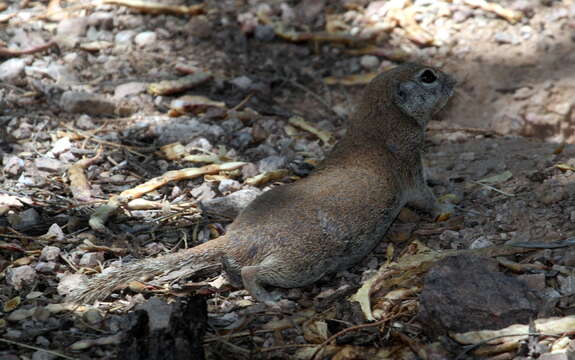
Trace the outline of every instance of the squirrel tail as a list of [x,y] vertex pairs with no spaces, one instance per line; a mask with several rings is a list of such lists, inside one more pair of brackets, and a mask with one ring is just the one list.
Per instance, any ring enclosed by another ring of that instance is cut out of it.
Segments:
[[114,290],[130,282],[152,276],[167,274],[193,264],[196,267],[201,267],[207,263],[212,263],[222,255],[227,243],[226,235],[221,237],[208,241],[198,246],[173,253],[145,259],[117,267],[113,267],[89,280],[89,282],[75,290],[69,295],[67,300],[74,303],[92,303],[97,300],[104,298],[111,294]]

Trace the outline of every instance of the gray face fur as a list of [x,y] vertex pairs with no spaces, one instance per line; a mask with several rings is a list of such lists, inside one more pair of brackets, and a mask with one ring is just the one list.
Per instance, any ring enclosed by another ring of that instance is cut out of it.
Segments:
[[454,79],[447,75],[431,68],[424,68],[415,74],[413,78],[407,81],[400,82],[395,89],[394,98],[394,103],[405,113],[416,120],[423,128],[430,119],[431,115],[437,113],[447,102],[453,92],[453,87],[455,83]]

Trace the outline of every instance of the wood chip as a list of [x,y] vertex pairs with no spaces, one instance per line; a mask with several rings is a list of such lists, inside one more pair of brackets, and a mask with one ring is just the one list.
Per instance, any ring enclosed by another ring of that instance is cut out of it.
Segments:
[[289,119],[289,124],[309,132],[313,134],[319,138],[325,144],[329,143],[332,138],[332,135],[326,131],[318,129],[304,120],[302,117],[294,116]]
[[205,72],[201,72],[190,75],[188,75],[176,80],[167,80],[155,83],[150,84],[148,87],[148,93],[155,96],[160,95],[171,95],[183,92],[190,89],[202,84],[206,82],[212,78],[211,73]]
[[204,4],[200,4],[189,6],[185,6],[169,5],[157,2],[134,0],[103,0],[102,3],[123,6],[134,9],[147,14],[164,14],[187,15],[196,15],[204,12]]

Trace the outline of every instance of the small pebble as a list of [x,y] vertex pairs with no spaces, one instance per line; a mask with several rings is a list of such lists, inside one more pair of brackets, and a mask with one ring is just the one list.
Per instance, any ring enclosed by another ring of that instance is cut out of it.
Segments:
[[139,47],[146,47],[154,44],[157,40],[157,36],[155,32],[151,31],[147,31],[138,34],[135,36],[134,41]]
[[89,267],[93,267],[91,268],[98,266],[104,259],[104,253],[102,252],[91,252],[84,254],[80,260],[79,264],[80,266]]
[[59,247],[53,246],[47,246],[42,249],[42,251],[40,255],[40,260],[43,261],[54,261],[58,259],[60,255],[61,251]]
[[17,290],[19,290],[25,285],[30,285],[35,281],[36,277],[36,272],[32,267],[28,265],[16,267],[14,268],[10,268],[5,271],[7,272],[6,279],[7,283],[12,286]]
[[380,64],[378,57],[371,55],[365,55],[361,57],[360,62],[361,66],[368,70],[374,70],[378,68]]

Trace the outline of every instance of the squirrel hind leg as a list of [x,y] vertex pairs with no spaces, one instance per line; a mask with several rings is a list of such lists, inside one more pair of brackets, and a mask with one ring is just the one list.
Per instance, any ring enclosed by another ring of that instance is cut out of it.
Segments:
[[241,278],[244,286],[255,299],[264,303],[269,306],[276,306],[277,302],[280,298],[279,296],[275,296],[263,287],[269,284],[266,280],[266,274],[269,269],[264,265],[257,265],[255,266],[246,266],[241,269]]
[[221,260],[222,267],[224,271],[225,276],[232,286],[238,288],[242,288],[243,284],[241,273],[241,266],[235,259],[230,256],[226,255],[222,255]]

